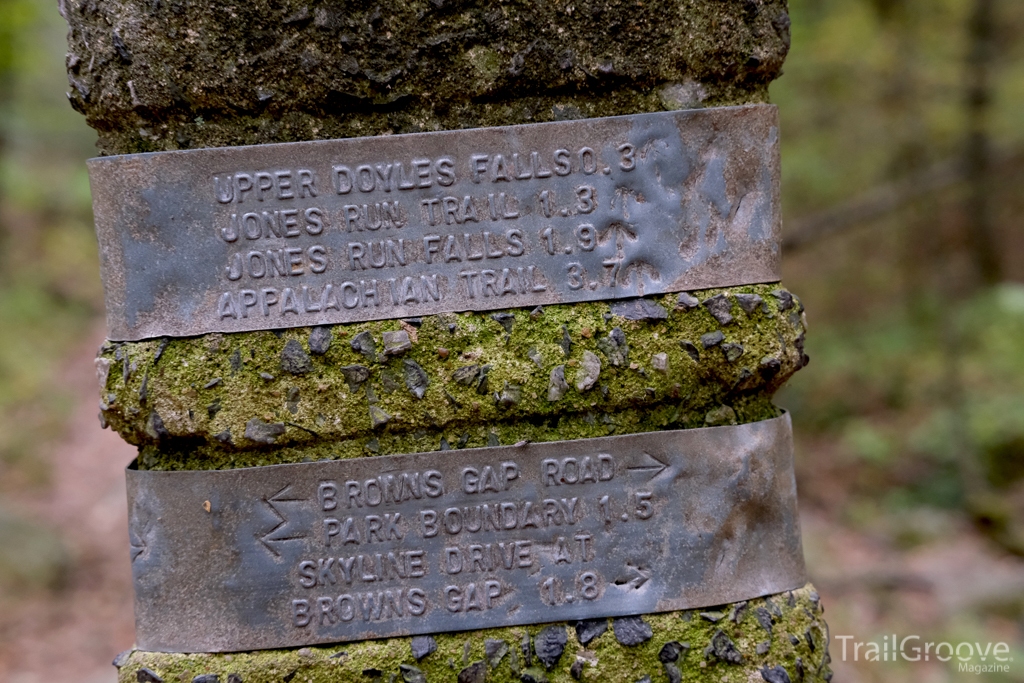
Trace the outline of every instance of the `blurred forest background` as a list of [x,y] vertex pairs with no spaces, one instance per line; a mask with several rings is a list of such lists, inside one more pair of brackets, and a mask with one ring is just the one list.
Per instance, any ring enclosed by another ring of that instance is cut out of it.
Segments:
[[[806,346],[812,361],[777,399],[792,412],[798,435],[798,476],[808,565],[825,603],[832,634],[879,642],[885,634],[918,635],[925,641],[1010,642],[1016,657],[1009,676],[986,675],[992,681],[1024,681],[1024,40],[1024,3],[1019,0],[790,0],[793,46],[782,77],[770,90],[783,119],[785,282],[806,304],[811,327]],[[65,28],[53,0],[0,0],[0,681],[114,681],[110,658],[133,641],[121,470],[134,452],[97,426],[92,357],[102,337],[102,303],[85,160],[93,154],[94,135],[65,101]],[[837,682],[969,681],[952,663],[842,662],[840,643],[833,641]]]

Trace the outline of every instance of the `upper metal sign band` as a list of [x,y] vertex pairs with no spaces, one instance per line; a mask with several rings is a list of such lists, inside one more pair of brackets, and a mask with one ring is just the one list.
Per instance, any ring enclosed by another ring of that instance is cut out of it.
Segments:
[[109,337],[116,340],[267,329],[616,298],[778,280],[780,225],[777,111],[772,105],[750,105],[481,129],[105,157],[89,160],[96,227],[100,245]]
[[734,602],[797,588],[806,582],[797,512],[790,421],[787,416],[740,426],[659,432],[559,442],[214,471],[128,472],[131,554],[136,597],[136,632],[139,648],[154,651],[239,651],[683,609]]

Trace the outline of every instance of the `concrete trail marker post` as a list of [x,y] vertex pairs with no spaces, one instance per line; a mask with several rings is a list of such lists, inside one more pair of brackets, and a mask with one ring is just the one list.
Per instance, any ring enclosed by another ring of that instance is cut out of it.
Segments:
[[121,682],[459,681],[830,681],[827,629],[817,595],[805,579],[797,518],[789,418],[771,404],[772,393],[805,363],[803,305],[779,281],[778,127],[765,93],[788,49],[788,16],[778,0],[541,3],[247,4],[69,0],[60,7],[69,23],[69,98],[99,133],[103,157],[89,162],[111,334],[96,360],[102,421],[140,449],[127,474],[138,646],[115,659]]

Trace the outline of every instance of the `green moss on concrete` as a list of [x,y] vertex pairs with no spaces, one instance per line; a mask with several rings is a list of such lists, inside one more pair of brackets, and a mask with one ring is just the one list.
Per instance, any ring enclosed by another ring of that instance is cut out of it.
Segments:
[[[670,107],[766,101],[768,83],[778,75],[789,46],[789,21],[784,0],[645,0],[461,2],[436,0],[334,3],[299,0],[195,3],[142,0],[68,0],[60,5],[70,26],[67,64],[71,102],[98,132],[104,154],[329,138],[495,125],[652,111]],[[686,97],[658,95],[666,87]]]
[[[653,631],[653,637],[635,646],[620,645],[612,627],[585,646],[578,641],[572,623],[565,624],[569,640],[561,657],[548,670],[536,657],[530,645],[524,646],[524,638],[532,639],[544,626],[515,627],[433,635],[438,649],[418,662],[412,656],[409,637],[295,649],[232,654],[168,654],[134,651],[120,657],[119,682],[136,683],[144,667],[167,683],[188,682],[201,675],[217,675],[222,683],[325,683],[329,681],[411,683],[417,674],[409,666],[421,673],[426,683],[456,682],[461,671],[477,662],[485,662],[488,683],[516,682],[543,679],[551,683],[570,683],[575,680],[609,683],[635,683],[647,676],[654,683],[673,680],[658,653],[671,640],[687,646],[676,661],[667,663],[677,668],[682,682],[746,683],[763,680],[760,671],[782,665],[792,682],[816,683],[830,680],[827,631],[818,595],[810,585],[790,593],[707,609],[643,616]],[[719,631],[730,640],[743,661],[734,663],[721,656],[724,642],[719,635],[717,655],[713,643]],[[505,641],[509,651],[497,661],[487,661],[485,640]],[[770,623],[770,633],[761,622]]]
[[[634,321],[613,315],[607,302],[511,310],[512,320],[496,320],[492,312],[427,316],[418,327],[392,320],[332,326],[330,348],[322,356],[309,351],[310,328],[104,345],[96,363],[108,371],[101,390],[102,418],[128,441],[143,446],[144,467],[214,467],[443,449],[442,438],[451,448],[584,437],[649,430],[757,420],[774,415],[770,395],[804,363],[802,308],[798,301],[781,311],[774,284],[729,288],[730,294],[758,294],[764,301],[748,314],[732,299],[733,322],[722,326],[704,307],[677,309],[677,294],[654,298],[668,311],[667,319]],[[412,342],[410,350],[385,358],[383,334],[404,330]],[[590,389],[578,389],[586,358],[592,354],[602,362],[599,377]],[[375,360],[353,348],[352,339],[368,332],[375,341]],[[562,366],[568,388],[554,401],[550,392],[552,371]],[[421,368],[429,382],[420,398],[410,389],[407,374]],[[298,368],[281,361],[287,344],[301,347]],[[700,337],[720,332],[725,340],[705,349]],[[697,292],[701,301],[725,290]]]
[[[540,421],[495,422],[484,425],[473,424],[444,429],[423,429],[400,433],[386,433],[379,436],[363,436],[341,441],[314,441],[308,444],[275,448],[232,450],[206,444],[178,444],[169,447],[145,446],[140,449],[139,469],[149,470],[222,469],[372,456],[446,450],[445,445],[452,449],[516,444],[522,441],[543,442],[708,426],[705,412],[683,411],[679,406],[663,405],[650,410],[636,409],[605,412],[592,412]],[[769,397],[754,396],[738,399],[732,406],[738,424],[768,419],[780,415]]]

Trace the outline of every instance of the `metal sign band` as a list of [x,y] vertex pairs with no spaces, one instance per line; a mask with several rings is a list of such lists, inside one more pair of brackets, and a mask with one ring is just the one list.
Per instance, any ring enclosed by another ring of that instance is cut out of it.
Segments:
[[124,340],[340,323],[469,310],[486,310],[607,299],[779,280],[780,219],[777,109],[770,105],[751,105],[493,128],[117,156],[89,160],[96,229],[99,240],[110,339]]
[[797,588],[806,582],[798,522],[789,416],[758,423],[536,444],[213,471],[127,472],[138,647],[153,651],[239,651],[672,610],[722,604]]

